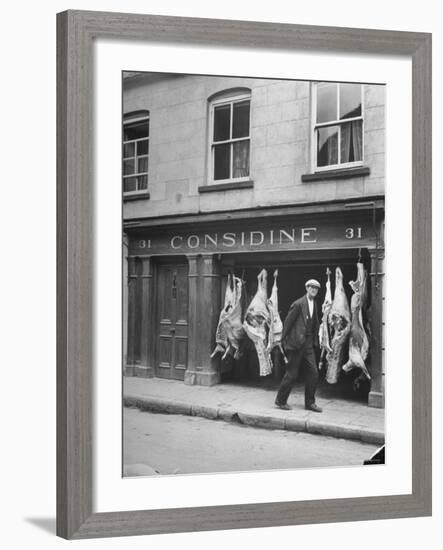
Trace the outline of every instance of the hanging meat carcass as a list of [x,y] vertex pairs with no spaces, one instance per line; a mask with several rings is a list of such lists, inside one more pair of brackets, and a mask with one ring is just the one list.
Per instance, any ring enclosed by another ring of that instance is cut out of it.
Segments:
[[240,346],[241,340],[245,337],[245,333],[242,322],[242,301],[243,283],[241,279],[234,276],[233,279],[233,294],[232,305],[223,321],[223,324],[226,332],[228,343],[228,347],[223,357],[223,358],[230,352],[234,351],[234,359],[238,359],[240,356]]
[[225,298],[224,305],[219,317],[219,320],[216,331],[216,346],[210,357],[212,358],[218,353],[225,353],[228,348],[228,342],[227,333],[223,322],[233,305],[233,299],[234,295],[233,290],[231,284],[231,276],[229,273],[228,276],[225,294]]
[[278,271],[277,268],[274,272],[274,282],[270,297],[267,303],[270,316],[270,323],[267,348],[269,355],[276,346],[279,349],[286,364],[288,361],[283,349],[281,342],[283,328],[283,324],[280,317],[278,306],[278,290],[277,283]]
[[240,341],[244,338],[245,334],[241,321],[242,313],[241,303],[243,283],[238,277],[233,276],[231,285],[231,277],[229,274],[226,289],[224,307],[220,314],[219,321],[216,333],[216,346],[211,356],[212,359],[219,351],[224,354],[222,358],[224,360],[229,353],[233,354],[235,359],[238,359],[240,355]]
[[356,281],[350,281],[349,283],[354,293],[351,299],[351,311],[352,317],[349,344],[349,358],[346,364],[342,367],[345,372],[347,372],[354,368],[359,368],[367,379],[371,378],[365,363],[369,349],[369,342],[363,324],[363,307],[366,302],[367,290],[367,274],[362,263],[357,262],[357,277]]
[[328,352],[326,357],[328,365],[326,375],[326,381],[331,384],[337,383],[343,359],[343,356],[349,336],[351,325],[351,319],[349,307],[343,285],[343,275],[341,270],[338,266],[336,269],[336,278],[334,297],[328,318],[328,322],[332,333],[332,339],[330,343],[331,351]]
[[319,368],[322,369],[324,365],[326,354],[332,352],[330,344],[330,340],[328,320],[329,315],[332,305],[332,298],[330,276],[331,272],[328,266],[326,271],[327,277],[325,298],[322,307],[322,319],[319,330],[319,342],[321,350],[320,360],[319,364]]
[[272,365],[269,351],[267,348],[268,336],[268,332],[271,322],[271,318],[268,307],[267,290],[267,273],[264,268],[258,275],[258,286],[257,291],[247,310],[243,324],[244,330],[255,346],[259,362],[260,376],[266,376],[272,372]]

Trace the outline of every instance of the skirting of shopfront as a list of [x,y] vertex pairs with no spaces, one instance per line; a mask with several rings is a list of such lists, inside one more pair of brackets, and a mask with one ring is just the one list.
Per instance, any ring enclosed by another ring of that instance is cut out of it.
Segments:
[[[277,275],[279,314],[283,320],[292,302],[305,293],[305,281],[313,277],[322,284],[318,297],[318,312],[324,299],[328,268],[331,272],[332,293],[335,287],[335,268],[340,266],[349,303],[352,291],[348,282],[357,278],[356,263],[361,260],[369,274],[367,319],[370,345],[368,360],[371,380],[366,386],[366,398],[370,406],[384,407],[384,320],[383,307],[384,249],[383,242],[384,200],[376,197],[364,202],[350,201],[241,211],[134,220],[125,224],[127,259],[124,266],[125,287],[124,292],[124,350],[125,375],[183,380],[185,384],[214,385],[231,379],[246,383],[259,383],[258,363],[254,347],[245,341],[240,359],[229,356],[222,361],[220,353],[211,358],[215,345],[215,336],[229,273],[244,280],[245,304],[253,297],[257,289],[257,275],[264,268],[268,274],[268,295]],[[268,377],[275,381],[282,377],[284,367],[279,350],[273,350],[274,372]],[[343,379],[354,381],[359,373],[354,371],[351,376],[343,374]]]

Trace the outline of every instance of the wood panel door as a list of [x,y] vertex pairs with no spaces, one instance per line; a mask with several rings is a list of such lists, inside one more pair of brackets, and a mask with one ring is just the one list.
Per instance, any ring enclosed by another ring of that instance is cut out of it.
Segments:
[[176,264],[172,265],[160,265],[158,269],[157,288],[158,312],[157,331],[156,376],[163,378],[183,380],[185,371],[187,367],[188,345],[188,266],[184,264]]

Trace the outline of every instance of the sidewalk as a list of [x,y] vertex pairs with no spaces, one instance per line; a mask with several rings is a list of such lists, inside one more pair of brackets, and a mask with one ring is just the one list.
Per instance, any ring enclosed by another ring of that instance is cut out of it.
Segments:
[[180,381],[152,378],[124,377],[123,384],[124,405],[154,412],[198,416],[210,419],[237,422],[254,427],[306,432],[347,439],[352,439],[379,445],[384,444],[384,410],[371,408],[364,404],[348,400],[317,397],[317,402],[323,409],[323,413],[316,413],[305,410],[303,406],[303,394],[295,389],[292,393],[288,402],[293,408],[289,411],[280,410],[274,406],[275,391],[226,383],[210,387],[186,385]]

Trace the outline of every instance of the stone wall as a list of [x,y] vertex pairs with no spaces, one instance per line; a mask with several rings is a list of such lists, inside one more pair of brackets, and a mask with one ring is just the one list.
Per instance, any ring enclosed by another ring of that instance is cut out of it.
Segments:
[[[150,113],[149,200],[126,201],[124,208],[125,219],[174,214],[205,212],[281,204],[323,201],[384,194],[385,91],[383,86],[366,85],[364,89],[364,165],[370,167],[370,175],[343,179],[302,182],[301,175],[311,172],[311,83],[303,81],[283,81],[263,79],[216,77],[185,75],[165,75],[164,78],[134,78],[125,82],[124,113],[146,108]],[[207,184],[209,97],[215,93],[235,87],[245,87],[251,89],[251,145],[250,170],[253,188],[212,193],[199,193],[199,187]]]

